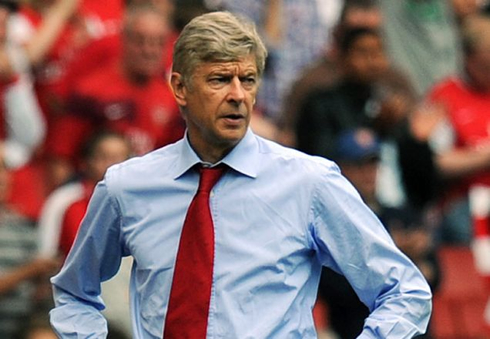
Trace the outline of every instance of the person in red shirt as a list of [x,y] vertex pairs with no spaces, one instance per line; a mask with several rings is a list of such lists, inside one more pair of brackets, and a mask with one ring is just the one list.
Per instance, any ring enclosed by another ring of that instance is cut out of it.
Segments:
[[[488,283],[488,289],[490,293],[490,126],[490,18],[480,15],[475,15],[464,20],[462,24],[462,33],[465,50],[465,75],[454,76],[441,82],[434,87],[429,96],[431,102],[443,108],[445,112],[445,119],[435,127],[429,139],[429,144],[433,147],[437,168],[445,181],[451,183],[442,200],[443,214],[447,217],[444,226],[454,233],[468,233],[473,251],[476,267]],[[455,215],[466,216],[466,220],[454,219]],[[487,316],[486,323],[490,330],[490,316]],[[457,232],[453,229],[452,225],[457,225]],[[469,204],[469,212],[464,208]]]
[[121,134],[111,131],[103,131],[94,133],[81,149],[81,155],[80,178],[64,185],[55,190],[48,198],[42,210],[39,225],[40,242],[39,249],[42,257],[56,257],[59,253],[66,257],[77,234],[79,225],[86,211],[87,206],[96,183],[102,179],[108,167],[128,159],[131,155],[131,148],[126,138]]
[[[121,27],[118,27],[118,30],[114,32],[93,40],[72,57],[66,68],[66,73],[62,82],[60,95],[64,97],[88,74],[90,74],[111,64],[121,56],[123,45]],[[168,23],[173,22],[174,5],[172,0],[128,0],[127,7],[150,4],[161,14]],[[162,73],[162,77],[169,78],[169,71],[171,67],[172,59],[173,46],[178,35],[176,28],[169,24],[169,31],[163,48],[162,59],[163,64]]]
[[[48,198],[42,210],[38,226],[38,242],[39,257],[45,260],[59,257],[63,260],[68,254],[76,237],[81,222],[86,212],[89,201],[96,184],[102,179],[106,171],[111,165],[122,162],[131,156],[131,146],[123,135],[110,131],[100,131],[91,136],[80,151],[81,163],[79,178],[56,189]],[[131,267],[131,260],[125,260],[117,278],[112,280],[104,289],[108,307],[106,311],[111,327],[111,333],[116,329],[129,332],[129,301],[124,296],[127,289],[129,271]]]
[[64,182],[77,164],[76,151],[91,132],[98,128],[112,129],[123,134],[130,140],[133,152],[139,155],[177,140],[184,134],[184,124],[170,90],[167,80],[162,77],[164,46],[171,31],[168,23],[158,12],[148,5],[128,8],[122,32],[122,54],[109,65],[85,77],[68,96],[67,105],[67,114],[59,119],[54,126],[55,133],[48,135],[47,147],[48,155],[53,161],[53,173],[61,173],[58,182]]

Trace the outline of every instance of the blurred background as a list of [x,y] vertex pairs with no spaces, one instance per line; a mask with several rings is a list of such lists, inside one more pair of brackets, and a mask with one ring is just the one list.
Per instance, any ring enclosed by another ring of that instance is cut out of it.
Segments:
[[[305,152],[334,160],[387,228],[398,247],[420,268],[434,292],[434,310],[427,334],[420,338],[455,339],[490,339],[490,1],[481,0],[103,0],[0,0],[0,338],[43,339],[56,338],[49,325],[48,313],[52,306],[49,278],[58,271],[70,249],[94,187],[109,166],[181,139],[186,129],[168,85],[172,59],[172,48],[181,28],[195,16],[209,11],[226,10],[253,20],[270,52],[252,120],[252,129],[260,136]],[[314,316],[320,339],[356,339],[368,311],[342,276],[326,268],[322,274]],[[117,276],[102,285],[111,338],[130,338],[128,282],[131,258],[124,260]]]

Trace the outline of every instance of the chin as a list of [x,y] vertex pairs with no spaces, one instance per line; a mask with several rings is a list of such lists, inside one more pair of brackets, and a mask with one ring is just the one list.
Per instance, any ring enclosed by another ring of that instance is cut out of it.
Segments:
[[233,147],[241,141],[245,135],[245,133],[228,133],[224,135],[221,135],[220,138],[220,142],[222,145],[226,145],[228,147]]

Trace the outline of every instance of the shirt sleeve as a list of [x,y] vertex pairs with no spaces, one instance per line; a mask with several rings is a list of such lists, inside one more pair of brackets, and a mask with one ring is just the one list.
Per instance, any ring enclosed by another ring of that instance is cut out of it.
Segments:
[[11,167],[17,168],[27,163],[35,149],[41,144],[44,139],[46,132],[45,122],[39,105],[30,81],[25,75],[21,75],[19,79],[7,88],[4,94],[5,115],[7,130],[7,136],[5,143],[6,160]]
[[107,334],[107,326],[106,321],[100,312],[105,306],[100,296],[101,292],[101,282],[108,280],[115,275],[120,265],[123,252],[120,237],[120,214],[115,201],[109,193],[105,182],[103,181],[97,185],[87,211],[74,244],[60,273],[52,278],[55,307],[50,313],[51,324],[60,338],[105,338]]
[[368,306],[370,313],[359,338],[411,338],[416,334],[425,332],[431,312],[431,293],[428,284],[414,264],[396,247],[391,238],[377,217],[363,202],[353,187],[340,173],[335,165],[320,181],[313,196],[311,215],[311,241],[321,263],[344,275],[353,287],[362,302]]

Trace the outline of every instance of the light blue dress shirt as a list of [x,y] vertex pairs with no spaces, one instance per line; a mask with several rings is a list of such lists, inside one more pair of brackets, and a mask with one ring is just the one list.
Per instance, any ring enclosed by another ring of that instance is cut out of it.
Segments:
[[[317,338],[311,311],[315,302],[321,267],[325,265],[345,275],[371,312],[360,338],[408,338],[425,330],[431,310],[431,294],[427,283],[412,262],[398,250],[377,218],[364,204],[356,191],[342,175],[335,164],[323,158],[309,156],[258,137],[249,130],[244,138],[221,162],[231,167],[213,189],[210,202],[215,228],[215,259],[207,338]],[[134,259],[130,288],[134,339],[161,338],[167,309],[179,238],[187,209],[197,189],[198,173],[191,168],[200,161],[186,139],[110,168],[102,182],[97,186],[73,248],[61,272],[52,279],[56,306],[51,312],[51,322],[61,338],[105,338],[106,322],[100,312],[104,307],[100,294],[100,282],[110,278],[117,272],[122,256],[132,255]]]

